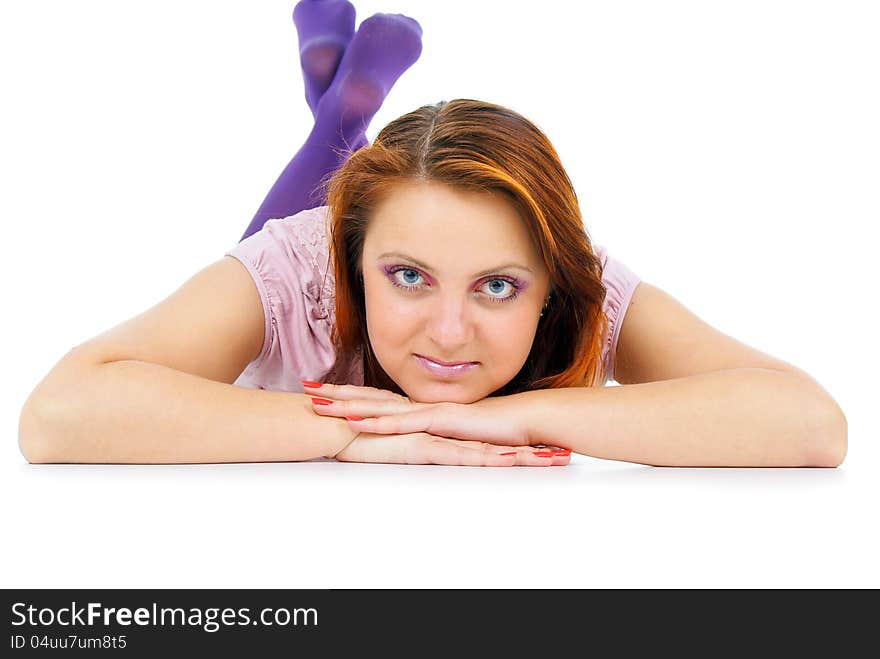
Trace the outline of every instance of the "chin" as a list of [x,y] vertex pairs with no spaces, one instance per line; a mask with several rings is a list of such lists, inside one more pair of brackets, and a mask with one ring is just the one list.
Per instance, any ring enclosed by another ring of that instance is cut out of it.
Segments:
[[440,383],[417,386],[411,390],[405,390],[408,398],[414,402],[423,403],[429,403],[450,402],[464,404],[472,403],[482,399],[486,396],[475,393],[465,387]]

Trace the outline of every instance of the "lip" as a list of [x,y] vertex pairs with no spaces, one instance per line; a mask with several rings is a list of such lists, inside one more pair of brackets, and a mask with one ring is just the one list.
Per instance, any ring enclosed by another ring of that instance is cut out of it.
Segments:
[[416,357],[419,357],[430,361],[442,366],[449,366],[449,367],[462,365],[465,364],[476,364],[476,362],[459,361],[455,362],[445,362],[445,361],[414,353]]
[[457,362],[449,363],[439,361],[414,353],[414,356],[419,363],[429,374],[445,378],[456,377],[464,374],[470,371],[479,364],[476,362]]

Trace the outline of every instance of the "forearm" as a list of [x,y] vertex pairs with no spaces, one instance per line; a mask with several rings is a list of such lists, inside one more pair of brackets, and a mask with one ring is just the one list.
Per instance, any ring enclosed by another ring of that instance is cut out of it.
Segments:
[[344,419],[315,416],[307,395],[242,388],[147,362],[129,360],[86,366],[73,383],[54,387],[56,394],[37,398],[23,410],[20,422],[20,444],[29,462],[70,463],[192,463],[298,461],[334,454],[355,437]]
[[726,370],[670,380],[613,387],[547,389],[523,393],[523,413],[531,444],[541,443],[563,447],[588,456],[660,466],[838,466],[846,453],[847,423],[838,406],[816,382],[781,371],[751,368]]

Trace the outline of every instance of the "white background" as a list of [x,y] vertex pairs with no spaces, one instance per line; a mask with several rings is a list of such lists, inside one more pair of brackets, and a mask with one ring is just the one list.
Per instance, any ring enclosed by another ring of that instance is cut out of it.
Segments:
[[367,132],[370,139],[390,120],[425,103],[467,96],[506,105],[532,119],[554,143],[575,185],[590,236],[647,281],[661,287],[720,330],[808,371],[839,401],[849,421],[849,454],[840,469],[663,469],[577,456],[566,469],[498,469],[310,463],[171,466],[28,465],[17,449],[18,414],[27,395],[68,349],[158,302],[236,243],[265,195],[310,128],[289,1],[18,2],[0,4],[0,186],[0,214],[6,234],[2,276],[5,307],[2,468],[2,587],[878,587],[878,470],[876,274],[880,171],[879,24],[875,2],[824,1],[651,2],[357,1],[358,21],[377,11],[412,15],[424,28],[422,57],[397,83]]

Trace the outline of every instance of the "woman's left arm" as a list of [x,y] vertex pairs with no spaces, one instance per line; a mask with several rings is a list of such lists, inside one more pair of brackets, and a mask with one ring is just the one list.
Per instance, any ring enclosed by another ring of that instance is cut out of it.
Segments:
[[813,381],[794,373],[762,368],[736,368],[660,381],[617,386],[547,389],[519,394],[519,410],[531,444],[548,443],[590,456],[660,466],[793,467],[836,467],[844,460],[847,443],[847,422],[839,408]]
[[643,281],[636,286],[619,330],[613,375],[620,387],[547,390],[527,393],[530,440],[553,435],[561,446],[591,455],[655,465],[682,466],[837,466],[843,461],[847,447],[847,421],[841,409],[827,391],[803,370],[751,347],[709,325],[662,289]]

